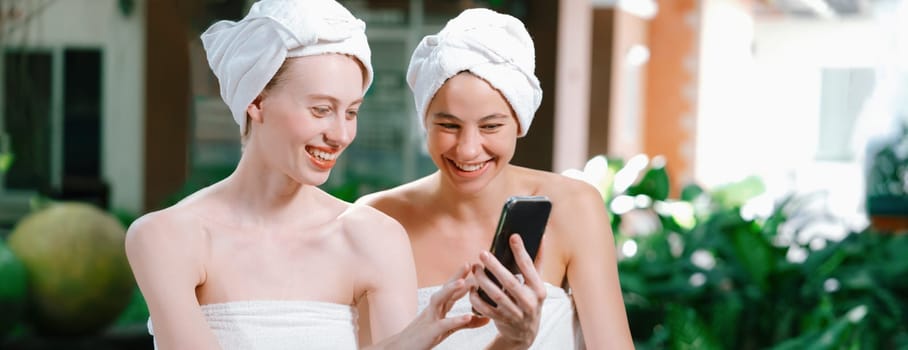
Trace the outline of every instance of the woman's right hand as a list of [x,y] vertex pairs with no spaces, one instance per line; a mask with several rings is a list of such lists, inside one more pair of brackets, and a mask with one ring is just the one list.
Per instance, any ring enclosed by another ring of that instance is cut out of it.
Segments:
[[[533,343],[538,331],[543,303],[546,297],[546,290],[542,279],[518,234],[513,234],[509,239],[509,243],[524,281],[522,281],[508,270],[489,252],[482,252],[480,258],[484,268],[491,272],[501,283],[500,288],[483,270],[483,266],[477,264],[472,267],[476,285],[470,293],[470,300],[474,310],[494,321],[499,334],[489,348],[527,349]],[[485,302],[480,296],[476,288],[480,288],[498,305],[494,307]]]

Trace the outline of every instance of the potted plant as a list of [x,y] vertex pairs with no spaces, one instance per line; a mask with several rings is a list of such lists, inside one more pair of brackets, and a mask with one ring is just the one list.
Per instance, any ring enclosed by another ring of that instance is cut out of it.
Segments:
[[883,231],[908,231],[908,125],[902,123],[900,130],[887,137],[876,140],[876,145],[868,148],[866,183],[866,202],[868,215],[874,228]]

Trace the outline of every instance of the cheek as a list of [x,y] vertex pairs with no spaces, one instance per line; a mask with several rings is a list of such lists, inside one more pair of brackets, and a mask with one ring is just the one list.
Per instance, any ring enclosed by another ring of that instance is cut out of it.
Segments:
[[350,140],[352,143],[352,140],[356,138],[357,132],[357,126],[358,124],[356,119],[349,121],[347,125],[347,129],[349,133]]
[[516,149],[516,135],[512,137],[505,136],[500,134],[486,139],[486,144],[491,146],[491,147],[498,155],[498,156],[510,158],[514,153]]
[[454,134],[442,132],[434,131],[436,132],[430,131],[427,135],[427,147],[431,153],[435,153],[444,152],[449,149],[456,145],[456,137]]

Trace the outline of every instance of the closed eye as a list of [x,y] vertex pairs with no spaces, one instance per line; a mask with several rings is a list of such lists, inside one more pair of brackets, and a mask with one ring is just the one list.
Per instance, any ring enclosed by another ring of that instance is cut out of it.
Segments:
[[321,106],[316,106],[311,108],[312,114],[317,117],[320,118],[326,117],[330,115],[331,111],[331,107]]
[[358,110],[348,110],[347,113],[347,119],[350,120],[356,119],[356,118],[358,115]]
[[453,123],[437,123],[435,124],[445,129],[451,130],[455,130],[460,128],[461,127],[457,124]]
[[481,128],[482,129],[486,131],[492,131],[496,130],[504,125],[499,123],[500,124],[490,124],[482,125]]

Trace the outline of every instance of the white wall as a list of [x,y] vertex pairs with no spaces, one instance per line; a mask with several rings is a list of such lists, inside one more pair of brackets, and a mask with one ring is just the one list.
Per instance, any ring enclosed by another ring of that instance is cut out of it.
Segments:
[[861,198],[860,167],[857,160],[828,162],[817,161],[821,106],[822,72],[824,68],[877,68],[886,52],[887,37],[881,34],[880,22],[872,18],[842,18],[830,20],[784,17],[754,17],[742,0],[704,0],[703,29],[701,40],[701,68],[699,100],[696,178],[705,185],[712,186],[737,180],[748,175],[762,175],[772,193],[778,194],[793,190],[802,193],[819,191],[827,193],[831,209],[849,219],[860,213]]
[[699,80],[696,143],[694,175],[697,181],[707,186],[717,185],[749,175],[754,172],[754,156],[761,153],[762,137],[766,136],[757,129],[763,121],[757,118],[753,112],[753,62],[750,49],[753,38],[753,20],[750,15],[748,6],[737,0],[703,0],[702,6],[700,44]]
[[708,185],[716,185],[752,174],[779,173],[813,161],[817,152],[820,116],[821,71],[825,68],[872,68],[878,65],[885,42],[877,32],[877,24],[870,19],[825,21],[813,19],[775,18],[753,18],[746,7],[733,0],[706,0],[702,41],[697,157],[697,178]]
[[144,101],[145,9],[144,0],[135,0],[132,12],[127,16],[122,14],[117,0],[14,0],[4,2],[4,7],[14,7],[26,17],[32,16],[28,22],[18,21],[6,22],[4,41],[6,45],[21,47],[35,47],[57,49],[64,47],[99,47],[103,50],[102,87],[102,174],[111,186],[111,206],[139,213],[142,207],[144,186]]

